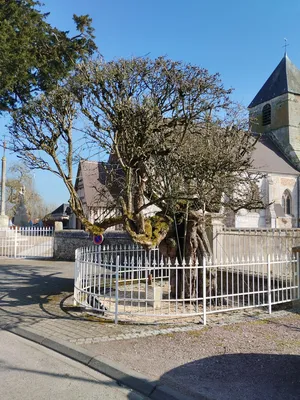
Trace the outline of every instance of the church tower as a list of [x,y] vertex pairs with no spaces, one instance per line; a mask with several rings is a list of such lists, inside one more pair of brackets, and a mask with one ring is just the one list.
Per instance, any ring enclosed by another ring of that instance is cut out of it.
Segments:
[[296,169],[300,171],[300,71],[290,60],[286,54],[285,55],[252,101],[249,106],[250,123],[252,132],[268,135],[274,143],[293,165]]

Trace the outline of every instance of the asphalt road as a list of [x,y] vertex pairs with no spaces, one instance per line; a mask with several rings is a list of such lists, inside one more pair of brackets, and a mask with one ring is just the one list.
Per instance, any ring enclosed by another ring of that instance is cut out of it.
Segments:
[[112,399],[119,400],[146,400],[146,398],[136,393],[129,389],[119,386],[116,382],[105,376],[61,355],[6,331],[0,330],[0,400],[38,400],[42,399],[49,400],[70,399],[83,400],[103,399],[108,400]]

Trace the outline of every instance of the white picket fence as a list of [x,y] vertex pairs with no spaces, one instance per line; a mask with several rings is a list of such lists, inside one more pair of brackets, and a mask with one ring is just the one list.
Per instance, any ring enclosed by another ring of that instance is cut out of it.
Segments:
[[14,227],[10,228],[0,228],[0,257],[17,258],[53,258],[53,228],[35,227],[27,227],[21,228]]
[[75,260],[75,273],[74,294],[75,302],[82,306],[99,312],[104,316],[113,316],[116,323],[121,316],[134,317],[177,317],[202,316],[204,325],[209,314],[255,307],[267,307],[270,313],[273,305],[300,299],[299,271],[299,259],[286,255],[270,256],[253,259],[247,258],[237,259],[217,264],[205,259],[180,264],[178,260],[172,261],[162,256],[157,249],[146,251],[137,246],[100,246],[77,249]]

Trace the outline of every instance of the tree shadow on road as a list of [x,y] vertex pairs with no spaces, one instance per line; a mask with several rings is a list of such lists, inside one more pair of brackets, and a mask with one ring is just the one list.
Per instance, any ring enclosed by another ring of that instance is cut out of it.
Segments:
[[57,295],[63,292],[72,292],[74,288],[74,279],[62,277],[60,272],[53,272],[49,274],[41,274],[41,272],[38,268],[32,267],[27,267],[27,268],[16,266],[1,266],[0,271],[0,291],[2,294],[1,304],[7,302],[11,307],[21,305],[32,304],[36,304],[38,299],[43,302],[44,297],[47,300],[46,296],[52,295]]
[[[74,280],[72,276],[68,277],[65,272],[42,266],[18,265],[2,265],[0,267],[0,311],[3,316],[13,316],[15,319],[14,323],[21,322],[22,318],[27,317],[40,317],[38,318],[49,317],[50,313],[45,309],[45,305],[51,301],[56,296],[67,293],[72,293],[74,289]],[[57,307],[58,311],[61,299],[59,299]],[[55,317],[60,317],[54,314]]]
[[249,400],[267,399],[278,400],[298,400],[300,397],[300,356],[296,355],[258,354],[226,354],[207,358],[186,364],[169,371],[161,377],[160,383],[165,384],[189,394],[196,399],[202,398],[201,396],[217,400]]
[[[282,400],[298,400],[300,396],[300,356],[292,355],[260,354],[225,354],[225,355],[210,357],[186,364],[165,373],[157,383],[158,386],[171,388],[171,392],[184,395],[190,399],[239,400],[259,400],[263,399]],[[127,395],[128,400],[144,400],[148,397],[131,390]],[[52,375],[57,378],[67,378],[57,374],[51,374],[35,370],[23,370],[36,374]],[[128,383],[123,376],[122,386],[132,387],[132,381],[129,376]],[[99,385],[115,386],[114,382],[107,382],[99,381]],[[68,378],[88,382],[94,381],[83,377]],[[169,398],[162,395],[162,399]]]

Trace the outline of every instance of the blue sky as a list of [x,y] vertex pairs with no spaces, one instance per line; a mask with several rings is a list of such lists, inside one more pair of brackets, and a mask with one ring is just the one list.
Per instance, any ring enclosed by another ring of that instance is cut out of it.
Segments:
[[[116,59],[120,57],[142,56],[146,54],[153,58],[160,55],[205,67],[212,73],[219,72],[226,88],[234,88],[233,99],[247,106],[284,55],[284,38],[288,38],[287,52],[293,63],[300,67],[300,26],[299,22],[300,12],[300,0],[219,0],[146,0],[43,0],[44,10],[51,12],[48,21],[60,29],[73,31],[72,14],[89,14],[92,18],[96,36],[96,41],[100,51],[106,59]],[[49,203],[60,204],[68,201],[68,195],[59,179],[44,172],[36,171],[35,176],[37,189]]]

